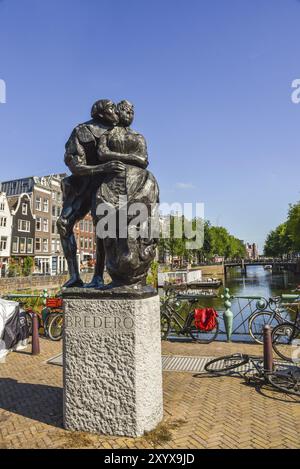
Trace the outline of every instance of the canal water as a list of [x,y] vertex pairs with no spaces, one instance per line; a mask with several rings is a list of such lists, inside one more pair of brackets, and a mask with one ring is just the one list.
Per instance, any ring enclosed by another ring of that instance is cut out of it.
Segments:
[[[247,269],[247,276],[242,275],[240,268],[231,269],[227,277],[224,281],[224,285],[229,288],[230,294],[235,297],[231,301],[232,304],[231,309],[234,315],[233,328],[236,332],[232,337],[233,340],[253,341],[248,334],[248,317],[255,311],[257,311],[257,300],[253,300],[239,297],[248,297],[255,296],[264,298],[267,300],[271,297],[280,295],[283,293],[292,293],[300,283],[300,276],[289,272],[284,271],[272,274],[272,270],[266,270],[261,266],[249,266]],[[223,300],[219,298],[209,300],[205,300],[206,305],[212,304],[215,309],[219,311],[220,319],[220,329],[225,333],[224,323],[222,318],[224,309]],[[227,337],[222,332],[219,336],[219,340],[223,340]],[[288,312],[283,312],[284,316],[289,316]],[[218,291],[219,296],[222,292],[223,288]]]
[[[229,288],[230,294],[235,297],[230,300],[232,304],[231,309],[234,315],[233,328],[235,332],[232,336],[232,341],[249,341],[254,342],[250,335],[249,337],[248,330],[249,316],[257,310],[257,299],[246,298],[256,296],[267,300],[271,297],[280,295],[283,293],[292,293],[295,288],[300,284],[300,276],[292,273],[283,271],[280,273],[273,274],[272,271],[266,270],[261,266],[249,266],[247,269],[247,276],[242,275],[240,268],[232,268],[227,276],[223,281],[223,286],[215,292],[218,296],[217,298],[204,298],[199,302],[199,306],[208,307],[213,307],[219,312],[219,325],[220,331],[217,340],[226,340],[225,327],[223,319],[224,305],[224,299],[220,299],[225,287]],[[284,316],[288,317],[290,313],[284,312]]]

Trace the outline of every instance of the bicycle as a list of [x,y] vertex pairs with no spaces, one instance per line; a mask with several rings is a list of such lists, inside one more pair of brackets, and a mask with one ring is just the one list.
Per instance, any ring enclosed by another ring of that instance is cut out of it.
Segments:
[[293,300],[292,306],[295,306],[297,309],[295,319],[294,321],[287,321],[283,322],[275,327],[272,331],[272,345],[273,349],[278,356],[284,360],[291,362],[299,362],[300,358],[297,349],[300,345],[300,313],[299,309],[300,305],[300,295],[282,295],[283,298],[287,300]]
[[[250,355],[237,353],[216,358],[206,363],[204,367],[207,372],[216,374],[236,370],[245,380],[248,384],[252,381],[257,384],[269,384],[279,391],[293,395],[300,396],[300,367],[285,364],[275,363],[273,371],[266,371],[264,368],[264,363],[263,359]],[[247,365],[247,369],[245,370],[246,365]]]
[[[9,295],[9,298],[14,298],[18,300],[20,305],[24,310],[28,329],[29,331],[29,335],[32,335],[33,325],[33,315],[36,314],[38,321],[38,327],[39,333],[43,333],[45,337],[49,337],[52,340],[59,340],[62,335],[62,327],[59,320],[57,319],[57,315],[62,316],[62,298],[58,297],[51,297],[46,299],[46,304],[44,308],[40,311],[34,309],[41,297],[36,295]],[[31,300],[32,298],[36,299],[33,307],[26,307],[26,300],[30,298]],[[58,333],[58,326],[61,330],[61,334]],[[52,325],[50,333],[49,332],[50,325]],[[54,321],[56,318],[56,322]]]
[[177,295],[168,295],[165,300],[163,300],[161,307],[161,336],[162,340],[167,340],[171,330],[175,328],[177,335],[190,335],[195,342],[206,344],[212,342],[217,337],[219,328],[218,320],[216,318],[215,327],[211,330],[207,331],[197,328],[195,324],[195,312],[193,308],[184,318],[178,309],[180,305],[177,301],[187,300],[191,306],[198,303],[201,296],[184,294],[180,295],[176,294]]
[[62,338],[63,332],[63,314],[62,312],[58,312],[53,314],[49,321],[48,326],[48,335],[51,340],[56,341],[60,340]]
[[287,315],[289,314],[287,310],[282,307],[282,300],[283,296],[271,297],[267,301],[265,298],[261,298],[257,297],[256,307],[259,311],[252,313],[249,317],[249,321],[248,326],[250,335],[256,343],[263,344],[263,330],[265,325],[268,325],[272,328],[282,323],[286,320],[284,313]]

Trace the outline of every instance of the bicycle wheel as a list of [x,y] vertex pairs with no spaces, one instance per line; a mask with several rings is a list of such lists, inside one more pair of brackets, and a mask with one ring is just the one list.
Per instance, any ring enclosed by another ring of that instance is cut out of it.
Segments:
[[161,317],[161,339],[163,340],[167,340],[169,334],[170,328],[170,321],[169,317],[165,314],[164,313]]
[[30,336],[32,335],[33,325],[32,317],[30,313],[28,312],[25,313],[27,326],[28,327],[28,331]]
[[261,311],[263,312],[258,312],[250,316],[249,321],[249,333],[255,342],[259,344],[263,344],[263,330],[265,325],[270,325],[271,328],[273,328],[280,324],[280,320],[278,316],[276,316],[273,312],[269,311]]
[[230,355],[219,357],[208,362],[204,367],[207,372],[217,372],[215,373],[229,371],[240,367],[249,362],[249,358],[248,355],[240,354],[234,354]]
[[267,377],[268,382],[274,387],[282,392],[295,395],[300,396],[300,369],[297,367],[288,367],[284,370],[280,370],[280,371],[269,374]]
[[194,317],[193,318],[190,325],[188,329],[188,331],[193,340],[199,343],[203,344],[207,344],[215,340],[218,334],[219,328],[219,324],[217,318],[216,321],[216,325],[213,329],[208,331],[202,330],[198,328],[195,326]]
[[48,326],[48,335],[51,340],[56,341],[60,340],[62,338],[63,328],[63,315],[59,313],[55,314],[53,317],[49,319]]
[[45,318],[44,321],[44,334],[49,337],[49,328],[50,320],[51,320],[59,313],[55,312],[49,312]]
[[295,361],[299,361],[300,355],[300,346],[299,348],[300,340],[300,330],[295,326],[291,323],[283,323],[274,328],[272,332],[272,346],[277,355],[284,360],[291,362]]

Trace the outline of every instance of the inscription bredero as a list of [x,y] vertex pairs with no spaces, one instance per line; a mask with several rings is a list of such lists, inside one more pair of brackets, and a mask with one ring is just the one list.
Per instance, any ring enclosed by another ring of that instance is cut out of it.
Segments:
[[65,317],[66,326],[70,328],[96,329],[109,330],[119,330],[126,331],[133,330],[134,326],[134,320],[130,317],[122,317],[102,316],[104,317],[85,315],[86,316],[81,316],[73,315],[75,316]]

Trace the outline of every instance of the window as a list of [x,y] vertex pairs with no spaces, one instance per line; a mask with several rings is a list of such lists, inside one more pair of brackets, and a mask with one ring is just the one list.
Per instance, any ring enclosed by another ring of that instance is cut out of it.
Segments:
[[43,239],[43,252],[48,252],[48,239]]
[[84,225],[83,221],[80,221],[79,225],[80,231],[83,231],[84,229]]
[[56,240],[54,239],[52,239],[51,244],[51,253],[55,253],[56,249]]
[[52,234],[56,234],[56,222],[54,221],[52,221]]
[[41,197],[36,197],[35,202],[35,207],[37,211],[41,211]]
[[89,223],[89,228],[91,234],[93,231],[93,224],[91,220]]
[[0,211],[4,211],[5,209],[5,205],[2,201],[0,204]]
[[19,245],[19,238],[17,237],[13,237],[12,244],[12,252],[14,253],[18,253]]
[[89,238],[89,249],[92,250],[93,249],[93,245],[92,238]]
[[44,232],[48,232],[49,230],[49,223],[48,219],[45,219],[44,217],[43,222],[43,230]]
[[26,238],[22,237],[20,237],[20,246],[19,244],[20,249],[20,253],[26,253]]
[[27,203],[22,203],[22,215],[27,215],[28,210],[28,206]]
[[1,217],[0,220],[0,227],[6,227],[7,223],[7,218],[5,217]]
[[80,248],[83,249],[84,249],[84,239],[82,236],[80,239]]
[[0,240],[0,252],[5,251],[7,247],[7,237],[1,237]]
[[56,214],[56,205],[52,205],[52,216],[54,216],[55,218]]
[[54,192],[52,192],[52,200],[55,200],[56,198],[56,193]]
[[85,238],[85,244],[84,242],[85,248],[86,249],[88,249],[88,238]]
[[36,229],[37,231],[41,231],[42,227],[41,226],[41,219],[42,218],[38,217],[36,219]]
[[43,211],[47,213],[48,213],[49,209],[49,200],[47,199],[43,199]]
[[36,238],[35,241],[35,250],[38,252],[42,251],[41,250],[41,238]]
[[30,232],[30,222],[26,220],[23,220],[19,219],[18,222],[18,231],[25,232]]
[[32,254],[33,252],[33,240],[32,238],[28,238],[27,241],[27,252],[28,254]]
[[57,207],[57,217],[59,217],[61,212],[61,207]]
[[84,224],[84,228],[85,232],[88,232],[89,230],[89,222],[85,221]]

